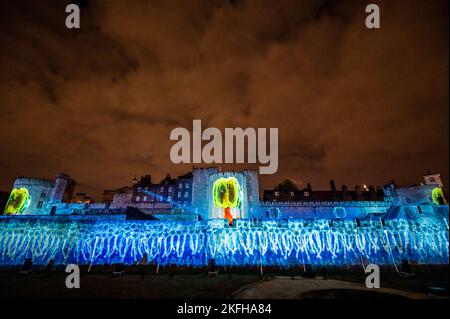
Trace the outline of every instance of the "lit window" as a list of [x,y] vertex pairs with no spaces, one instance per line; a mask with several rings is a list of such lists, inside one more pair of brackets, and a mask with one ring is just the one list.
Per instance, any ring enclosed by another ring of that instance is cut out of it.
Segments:
[[186,183],[185,186],[185,188],[189,188],[189,183]]
[[294,197],[294,192],[292,190],[290,193],[291,198],[292,197]]
[[188,192],[185,192],[184,195],[185,198],[187,198],[189,194]]
[[181,198],[181,192],[178,192],[178,198]]
[[279,192],[277,191],[275,191],[274,194],[275,196],[279,196]]
[[169,187],[168,189],[168,193],[169,191],[170,193],[173,191],[173,187]]
[[305,191],[304,194],[305,197],[308,197],[309,196],[309,192]]
[[139,202],[140,200],[140,196],[136,196],[136,201]]
[[144,202],[147,201],[147,196],[144,196],[143,199]]
[[167,199],[169,202],[172,201],[172,197],[170,196],[168,196]]
[[178,189],[179,187],[181,189],[182,187],[182,183],[179,183],[178,185]]

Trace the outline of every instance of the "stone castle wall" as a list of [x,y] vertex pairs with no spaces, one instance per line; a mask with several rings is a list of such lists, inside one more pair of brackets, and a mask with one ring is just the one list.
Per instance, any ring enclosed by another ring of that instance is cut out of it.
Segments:
[[21,213],[24,215],[34,214],[37,215],[47,214],[46,206],[50,198],[54,185],[52,181],[42,179],[28,178],[18,178],[15,182],[13,188],[26,188],[30,196],[30,205]]
[[315,218],[322,219],[349,218],[365,218],[372,214],[380,215],[381,214],[386,214],[391,204],[388,202],[346,202],[337,201],[333,202],[261,202],[259,206],[259,215],[263,218],[304,218],[311,219]]
[[200,215],[202,219],[208,219],[207,215],[209,211],[209,199],[211,195],[208,192],[208,184],[210,176],[219,172],[218,168],[194,168],[193,171],[192,199],[192,204],[193,212]]

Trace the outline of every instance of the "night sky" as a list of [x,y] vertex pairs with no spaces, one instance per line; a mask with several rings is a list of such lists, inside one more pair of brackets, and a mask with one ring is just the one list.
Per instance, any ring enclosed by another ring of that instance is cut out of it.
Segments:
[[[329,189],[329,179],[334,179],[338,187],[345,183],[352,190],[355,184],[381,185],[393,179],[402,186],[416,183],[427,169],[440,172],[448,185],[449,141],[449,84],[448,1],[260,1],[82,1],[81,6],[81,30],[65,29],[65,1],[8,1],[0,3],[0,190],[10,190],[16,176],[27,176],[53,179],[57,172],[67,172],[79,182],[78,191],[84,191],[98,199],[104,189],[128,185],[135,175],[151,174],[156,182],[169,173],[175,177],[190,170],[193,164],[177,165],[170,162],[170,131],[176,127],[192,128],[192,119],[201,119],[204,127],[279,127],[279,173],[260,177],[261,188],[271,188],[285,178],[291,178],[302,187],[309,181],[314,189]],[[375,3],[381,6],[381,30],[368,30],[365,26],[365,5]]]

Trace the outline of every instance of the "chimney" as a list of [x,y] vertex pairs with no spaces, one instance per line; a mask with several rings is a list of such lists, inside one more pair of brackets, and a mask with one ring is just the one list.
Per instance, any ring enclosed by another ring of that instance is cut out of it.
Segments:
[[330,186],[332,193],[332,199],[335,200],[337,199],[336,194],[336,188],[334,180],[330,180]]

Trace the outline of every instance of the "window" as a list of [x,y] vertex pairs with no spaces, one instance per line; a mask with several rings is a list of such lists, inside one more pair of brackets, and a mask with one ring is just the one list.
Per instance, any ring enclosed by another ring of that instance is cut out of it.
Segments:
[[274,196],[279,196],[279,192],[277,191],[275,191],[274,194]]
[[169,194],[170,193],[173,191],[173,187],[169,187],[168,190]]
[[43,202],[41,201],[39,201],[37,205],[37,208],[42,208],[43,206]]
[[305,191],[304,194],[305,197],[308,197],[309,196],[309,192],[307,191]]
[[181,192],[178,192],[178,198],[181,198]]
[[140,196],[136,196],[136,202],[139,202],[140,200]]
[[144,196],[143,199],[144,202],[147,201],[147,196]]
[[189,183],[185,183],[185,188],[189,189]]
[[161,193],[165,192],[164,191],[164,187],[161,187],[160,190]]
[[187,198],[189,194],[190,193],[186,192],[184,194],[184,198]]
[[172,196],[168,196],[167,199],[167,201],[170,201],[168,202],[172,201]]
[[42,192],[41,195],[41,197],[45,198],[46,197],[46,193],[44,192]]
[[179,183],[178,186],[179,189],[183,188],[182,187],[182,183]]
[[290,193],[291,198],[292,197],[294,197],[294,192],[292,190]]

